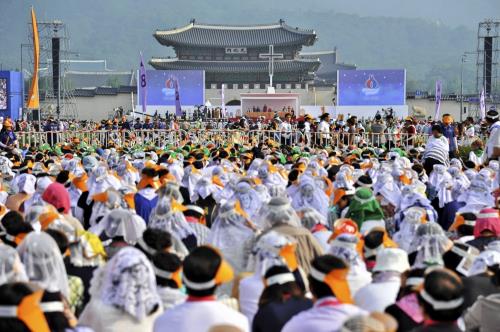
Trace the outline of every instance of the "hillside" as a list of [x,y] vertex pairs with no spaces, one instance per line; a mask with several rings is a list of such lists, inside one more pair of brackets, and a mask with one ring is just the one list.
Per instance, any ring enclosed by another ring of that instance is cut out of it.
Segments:
[[[408,68],[408,90],[423,89],[432,90],[436,77],[444,80],[444,89],[448,92],[457,91],[459,86],[460,56],[464,51],[476,49],[475,30],[478,22],[470,18],[461,26],[454,20],[445,25],[435,20],[409,17],[402,9],[400,17],[370,16],[366,9],[358,11],[365,16],[342,13],[334,6],[318,0],[308,1],[308,8],[299,10],[294,1],[277,0],[271,3],[261,0],[246,2],[224,0],[214,1],[188,1],[181,3],[162,0],[137,1],[131,0],[88,0],[84,1],[68,0],[36,1],[0,0],[0,35],[1,41],[0,62],[4,68],[19,68],[19,43],[27,43],[27,24],[29,17],[29,5],[34,4],[39,20],[59,19],[67,23],[71,37],[72,50],[77,51],[81,59],[107,59],[109,68],[127,70],[137,66],[138,52],[143,50],[145,57],[171,55],[170,51],[158,44],[151,35],[156,28],[168,28],[185,25],[192,17],[201,22],[214,23],[247,24],[276,22],[282,17],[289,25],[315,29],[319,37],[317,44],[310,50],[338,47],[341,60],[348,63],[354,63],[362,68]],[[466,89],[473,87],[475,79],[475,67],[471,64],[466,64]],[[339,9],[349,10],[348,1],[332,1],[341,5]],[[481,2],[483,7],[495,3],[489,0]],[[458,18],[459,8],[449,15]],[[380,11],[373,11],[377,15],[381,15]]]

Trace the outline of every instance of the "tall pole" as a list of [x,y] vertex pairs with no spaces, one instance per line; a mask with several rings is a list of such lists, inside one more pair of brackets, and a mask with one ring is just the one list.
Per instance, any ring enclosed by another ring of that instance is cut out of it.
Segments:
[[464,64],[466,56],[466,54],[463,54],[461,58],[461,72],[460,93],[460,122],[464,121],[463,120],[463,94],[464,96],[463,87],[463,80]]
[[[24,85],[23,66],[23,45],[21,42],[20,49],[20,58],[21,62],[20,67],[22,84],[21,89],[22,106],[23,114],[24,112]],[[24,114],[23,115],[24,117]]]

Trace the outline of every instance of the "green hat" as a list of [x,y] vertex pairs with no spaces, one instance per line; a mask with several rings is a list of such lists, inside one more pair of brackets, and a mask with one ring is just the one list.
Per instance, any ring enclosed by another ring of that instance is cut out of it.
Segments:
[[361,226],[365,221],[374,220],[384,220],[384,215],[379,203],[376,199],[372,192],[369,188],[359,188],[356,192],[351,201],[347,213],[346,218],[350,218],[357,223],[359,228],[361,228]]
[[53,148],[53,152],[57,154],[59,156],[61,156],[63,154],[60,146],[56,146]]
[[40,151],[43,152],[51,150],[50,145],[46,143],[44,144],[42,144],[39,148]]

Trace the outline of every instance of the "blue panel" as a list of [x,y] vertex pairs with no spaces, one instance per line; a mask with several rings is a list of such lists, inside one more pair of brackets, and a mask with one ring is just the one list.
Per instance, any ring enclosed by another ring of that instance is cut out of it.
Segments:
[[15,120],[20,117],[20,109],[23,105],[22,96],[22,76],[20,72],[12,71],[0,71],[0,116],[13,118],[11,119]]
[[399,69],[395,70],[338,70],[337,104],[340,106],[362,106],[395,105],[405,105],[406,99],[406,74],[404,69]]
[[[157,70],[146,70],[147,84],[147,91],[146,93],[148,106],[175,106],[175,94],[174,81],[178,79],[180,100],[182,105],[201,105],[205,104],[204,97],[205,82],[204,75],[204,71],[200,70],[181,70],[177,71]],[[140,105],[142,101],[140,88],[139,88],[137,101]]]

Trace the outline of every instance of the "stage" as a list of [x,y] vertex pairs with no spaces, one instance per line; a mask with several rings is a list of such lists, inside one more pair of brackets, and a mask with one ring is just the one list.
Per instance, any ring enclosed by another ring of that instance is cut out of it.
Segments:
[[263,116],[269,119],[273,117],[275,112],[278,112],[280,117],[284,116],[287,112],[293,112],[298,116],[300,112],[299,93],[243,93],[240,95],[241,101],[241,110],[243,115],[247,115],[250,117],[254,117]]

